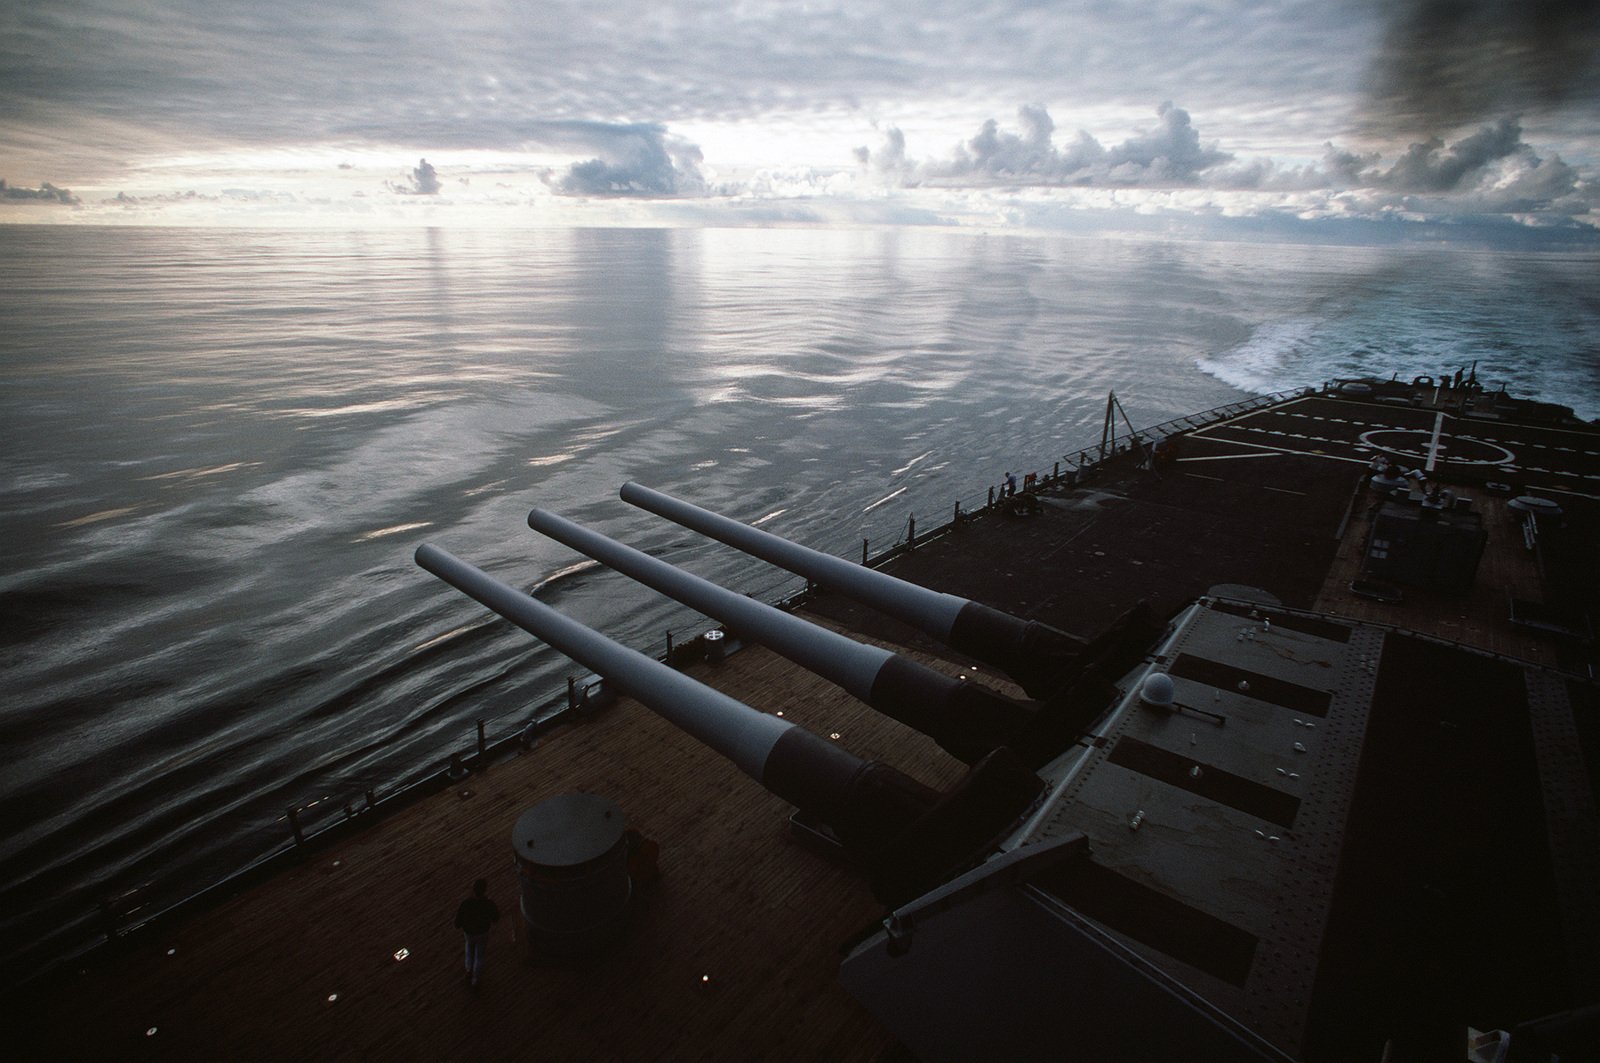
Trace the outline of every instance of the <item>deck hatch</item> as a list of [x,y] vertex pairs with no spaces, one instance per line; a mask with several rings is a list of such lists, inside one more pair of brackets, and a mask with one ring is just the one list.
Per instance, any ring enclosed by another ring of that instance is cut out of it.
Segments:
[[1205,798],[1215,801],[1287,829],[1292,827],[1300,805],[1300,798],[1252,780],[1130,737],[1119,739],[1108,758],[1110,762]]
[[1084,915],[1121,934],[1234,985],[1244,986],[1251,971],[1258,939],[1249,932],[1090,860],[1075,860],[1059,866],[1043,874],[1034,882]]
[[1188,679],[1225,690],[1239,691],[1241,682],[1248,683],[1247,696],[1304,714],[1326,717],[1332,696],[1326,691],[1303,686],[1278,678],[1188,654],[1180,654],[1166,671],[1174,677]]
[[1270,621],[1273,626],[1306,634],[1319,638],[1340,643],[1348,643],[1352,631],[1347,625],[1317,617],[1304,616],[1275,610],[1265,606],[1255,606],[1225,601],[1215,601],[1211,606],[1213,611],[1246,618],[1261,617]]

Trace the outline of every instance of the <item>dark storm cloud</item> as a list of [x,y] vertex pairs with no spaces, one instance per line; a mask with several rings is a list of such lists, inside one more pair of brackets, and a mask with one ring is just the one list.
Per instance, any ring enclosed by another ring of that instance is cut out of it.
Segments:
[[1327,188],[1353,210],[1370,215],[1391,211],[1438,215],[1517,215],[1540,219],[1541,224],[1586,219],[1600,204],[1600,188],[1555,154],[1542,154],[1524,140],[1520,124],[1512,118],[1484,126],[1450,144],[1440,138],[1414,143],[1390,161],[1377,152],[1355,153],[1330,144],[1320,167],[1300,169],[1286,182],[1287,173],[1279,170],[1262,188]]
[[1387,170],[1361,165],[1362,160],[1354,156],[1335,154],[1332,161],[1339,172],[1371,185],[1405,191],[1437,193],[1457,190],[1493,163],[1532,150],[1522,143],[1520,124],[1515,119],[1505,119],[1493,125],[1485,127],[1448,147],[1437,137],[1413,145]]
[[1447,145],[1439,137],[1413,144],[1397,159],[1386,167],[1378,154],[1357,154],[1330,147],[1324,163],[1331,180],[1339,186],[1418,196],[1453,196],[1465,207],[1499,213],[1528,213],[1543,212],[1582,214],[1592,209],[1588,199],[1595,190],[1585,184],[1576,170],[1556,156],[1542,157],[1523,140],[1519,122],[1506,118]]
[[1384,6],[1388,19],[1387,33],[1371,65],[1365,120],[1376,132],[1415,135],[1455,129],[1472,122],[1565,107],[1600,108],[1600,5],[1593,0],[1396,0]]
[[81,201],[69,190],[57,187],[47,182],[42,183],[38,189],[10,187],[4,179],[0,179],[0,202],[45,202],[69,205],[76,205]]

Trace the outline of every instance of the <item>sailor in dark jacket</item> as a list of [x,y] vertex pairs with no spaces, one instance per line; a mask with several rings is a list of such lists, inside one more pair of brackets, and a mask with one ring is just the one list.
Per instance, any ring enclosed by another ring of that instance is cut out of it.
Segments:
[[500,913],[494,902],[486,897],[487,880],[480,878],[474,882],[473,895],[462,901],[457,910],[454,925],[463,932],[465,939],[465,964],[470,985],[475,989],[479,984],[484,964],[486,943],[492,924],[498,920]]

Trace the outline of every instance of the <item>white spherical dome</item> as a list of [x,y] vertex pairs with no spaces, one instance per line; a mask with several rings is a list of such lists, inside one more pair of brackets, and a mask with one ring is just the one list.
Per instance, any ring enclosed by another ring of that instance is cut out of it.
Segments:
[[1142,701],[1153,706],[1170,707],[1174,704],[1175,696],[1174,685],[1169,675],[1161,672],[1152,672],[1145,679],[1141,687],[1140,696]]

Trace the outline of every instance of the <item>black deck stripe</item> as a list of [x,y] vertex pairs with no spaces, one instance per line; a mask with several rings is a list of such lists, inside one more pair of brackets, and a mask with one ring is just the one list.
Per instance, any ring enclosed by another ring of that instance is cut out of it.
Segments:
[[1298,797],[1216,767],[1130,737],[1122,737],[1108,756],[1108,761],[1287,829],[1292,827],[1300,805]]
[[[1222,689],[1246,693],[1249,697],[1272,703],[1299,713],[1321,717],[1327,716],[1331,697],[1329,692],[1299,685],[1288,681],[1188,654],[1180,654],[1166,670],[1174,677],[1188,679]],[[1240,682],[1248,683],[1248,690],[1240,691]]]

